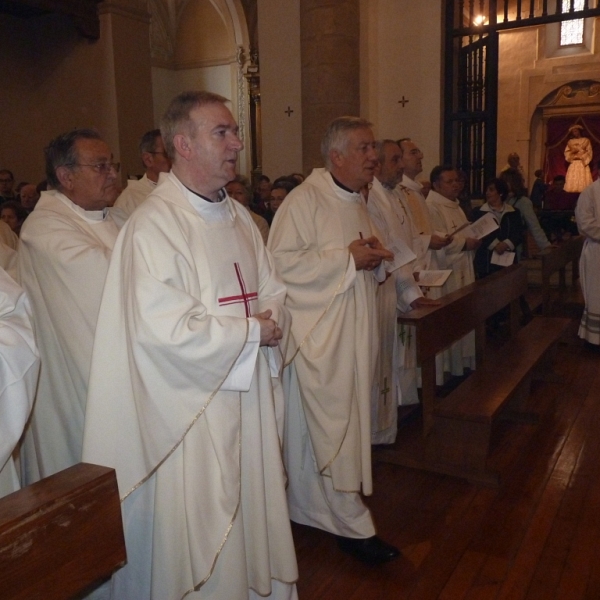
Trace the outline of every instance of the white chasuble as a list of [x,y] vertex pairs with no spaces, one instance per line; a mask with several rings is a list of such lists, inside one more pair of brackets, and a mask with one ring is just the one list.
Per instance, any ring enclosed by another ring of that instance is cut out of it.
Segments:
[[[423,296],[413,276],[413,267],[415,260],[393,272],[388,280],[379,286],[377,290],[380,345],[375,377],[373,385],[371,408],[372,444],[394,443],[397,429],[397,406],[418,403],[415,369],[414,352],[410,351],[409,345],[410,341],[399,337],[405,329],[397,324],[397,311],[404,312],[411,310],[410,303]],[[412,249],[413,239],[413,226],[407,211],[394,192],[383,187],[379,181],[375,178],[367,204],[369,214],[378,230],[382,235],[382,242],[388,249],[397,241],[402,242]],[[413,372],[407,374],[407,368]]]
[[274,580],[292,584],[298,577],[285,494],[285,478],[279,433],[283,417],[283,396],[277,373],[286,346],[259,349],[260,325],[251,315],[271,309],[273,318],[286,333],[289,328],[289,315],[283,305],[286,293],[248,211],[223,194],[223,201],[214,204],[192,194],[172,173],[126,222],[115,248],[103,298],[93,356],[84,445],[84,460],[116,468],[123,509],[129,564],[112,577],[112,599],[164,600],[190,598],[246,599],[250,589],[263,596],[271,594]]
[[0,498],[20,488],[19,478],[13,460],[13,451],[21,436],[32,406],[39,370],[39,357],[33,335],[29,303],[24,292],[4,270],[0,269]]
[[102,292],[113,246],[119,231],[106,211],[85,211],[59,192],[42,192],[41,198],[23,225],[18,256],[19,279],[29,298],[32,310],[34,330],[41,358],[40,378],[31,420],[26,432],[22,453],[25,484],[29,484],[80,462],[82,446],[87,389],[93,341]]
[[[474,268],[473,264],[474,252],[462,250],[465,243],[465,237],[460,234],[454,235],[452,242],[446,246],[439,268],[453,270],[442,289],[444,296],[475,281]],[[451,236],[459,227],[468,222],[465,215],[457,201],[453,201],[432,190],[427,196],[427,204],[429,208],[434,229],[438,234]],[[463,375],[464,368],[475,369],[475,339],[474,332],[471,332],[451,347],[450,353],[445,353],[444,370],[449,371],[454,375]]]
[[305,182],[291,192],[276,214],[270,233],[269,244],[278,271],[289,289],[286,304],[292,315],[292,336],[298,352],[291,354],[297,375],[302,404],[319,473],[331,478],[335,491],[372,493],[370,399],[378,346],[376,296],[378,282],[374,271],[356,270],[348,246],[353,240],[370,237],[375,232],[364,202],[359,194],[345,191],[334,183],[330,174],[323,169],[315,169]]
[[575,211],[575,215],[579,231],[585,238],[580,261],[580,280],[585,303],[584,311],[580,325],[578,335],[585,340],[593,344],[600,345],[600,277],[598,277],[598,268],[600,264],[600,179],[586,188],[579,197]]

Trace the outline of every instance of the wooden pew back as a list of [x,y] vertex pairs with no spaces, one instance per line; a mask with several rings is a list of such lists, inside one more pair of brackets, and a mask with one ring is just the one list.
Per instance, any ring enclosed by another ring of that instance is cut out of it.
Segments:
[[126,556],[119,497],[114,469],[81,463],[0,499],[0,597],[4,600],[67,600],[95,583],[107,578],[126,561]]
[[417,329],[417,361],[421,363],[447,348],[473,330],[483,325],[486,319],[527,292],[527,269],[522,265],[513,265],[483,279],[468,285],[440,299],[441,305],[416,309],[398,317],[398,323],[414,325]]

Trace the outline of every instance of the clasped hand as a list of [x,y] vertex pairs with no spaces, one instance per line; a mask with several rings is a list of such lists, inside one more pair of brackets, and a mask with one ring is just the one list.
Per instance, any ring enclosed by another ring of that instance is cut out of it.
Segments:
[[274,347],[278,346],[279,342],[283,335],[282,331],[274,320],[270,318],[272,314],[272,310],[268,309],[260,313],[258,313],[252,316],[260,323],[260,331],[261,337],[260,342],[260,346],[267,346]]
[[383,260],[393,261],[394,257],[393,253],[385,249],[377,237],[373,236],[363,239],[357,239],[350,243],[349,248],[354,260],[356,270],[372,270],[378,267]]

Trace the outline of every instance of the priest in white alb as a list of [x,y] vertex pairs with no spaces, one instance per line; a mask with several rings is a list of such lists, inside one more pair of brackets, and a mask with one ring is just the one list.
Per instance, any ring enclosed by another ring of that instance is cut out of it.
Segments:
[[579,264],[580,268],[580,280],[585,303],[585,307],[579,329],[578,335],[588,343],[593,345],[596,349],[600,349],[600,279],[598,275],[598,267],[600,263],[600,179],[598,179],[580,194],[575,210],[575,215],[579,232],[585,237]]
[[241,144],[235,122],[222,97],[208,92],[183,92],[172,101],[160,124],[166,148],[173,161],[173,170],[127,221],[116,244],[104,292],[93,356],[84,445],[84,461],[115,467],[122,505],[129,564],[114,575],[106,590],[112,600],[240,600],[264,598],[295,600],[298,575],[285,492],[286,476],[280,449],[284,406],[280,378],[290,316],[284,305],[286,289],[277,275],[270,256],[247,210],[227,196],[223,188],[234,176]]
[[397,427],[398,405],[418,404],[415,355],[413,349],[416,343],[414,336],[406,337],[406,328],[397,324],[397,314],[406,312],[418,306],[438,303],[424,297],[413,275],[413,268],[417,257],[413,251],[414,227],[405,205],[396,190],[403,173],[402,152],[396,141],[387,139],[378,143],[378,168],[369,193],[367,206],[369,214],[382,237],[382,241],[388,249],[396,250],[397,261],[405,264],[391,272],[390,278],[377,289],[380,347],[372,393],[372,444],[388,444],[395,442]]
[[340,117],[330,124],[322,141],[321,152],[327,168],[314,170],[305,181],[291,192],[277,212],[271,229],[268,246],[273,253],[276,267],[288,288],[286,305],[292,314],[292,336],[295,345],[287,361],[292,361],[286,374],[289,391],[286,418],[285,453],[289,477],[288,498],[292,520],[336,534],[340,548],[369,563],[383,563],[398,556],[399,551],[376,536],[373,519],[359,494],[372,494],[370,399],[379,343],[376,301],[377,286],[387,278],[382,260],[393,260],[393,254],[385,249],[377,238],[360,190],[373,180],[377,159],[370,122],[356,117]]
[[[416,271],[435,269],[439,269],[440,262],[444,263],[444,249],[448,243],[448,239],[435,232],[432,224],[430,215],[423,192],[423,185],[415,179],[423,170],[422,161],[424,157],[422,152],[415,142],[408,138],[403,138],[397,142],[402,152],[403,176],[395,191],[399,194],[403,203],[406,207],[412,221],[414,234],[413,249],[417,255],[414,267]],[[435,289],[431,289],[431,297],[439,297]]]
[[22,447],[22,465],[25,483],[29,484],[60,471],[81,461],[81,457],[87,390],[93,341],[102,292],[112,250],[119,231],[108,212],[118,192],[116,184],[119,167],[108,146],[94,129],[78,129],[56,137],[46,149],[46,177],[54,190],[43,192],[36,207],[23,224],[18,255],[18,270],[20,281],[30,300],[36,337],[42,363],[35,404]]
[[13,460],[13,452],[21,436],[32,407],[39,370],[39,357],[33,335],[29,303],[24,292],[6,272],[0,268],[0,498],[20,488],[20,479]]
[[120,226],[146,198],[155,190],[161,173],[168,173],[171,167],[171,162],[166,152],[160,129],[153,129],[142,136],[139,146],[142,163],[144,167],[144,174],[140,180],[128,180],[127,185],[117,199],[111,212],[118,216]]
[[[442,289],[443,295],[457,290],[475,281],[474,264],[474,253],[481,243],[478,239],[463,236],[460,232],[455,234],[456,230],[468,222],[458,202],[460,184],[457,171],[451,166],[437,166],[432,171],[430,177],[433,189],[427,196],[427,205],[430,211],[432,223],[435,231],[446,235],[450,241],[445,248],[444,261],[439,268],[453,270]],[[471,332],[454,344],[445,355],[444,371],[449,372],[453,375],[462,376],[465,369],[475,369],[475,332]]]

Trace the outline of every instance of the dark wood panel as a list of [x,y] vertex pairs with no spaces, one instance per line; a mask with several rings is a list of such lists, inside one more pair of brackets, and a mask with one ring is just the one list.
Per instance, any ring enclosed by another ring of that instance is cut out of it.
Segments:
[[0,597],[4,600],[66,600],[94,583],[106,578],[126,561],[119,497],[114,469],[81,463],[10,495],[0,500]]

